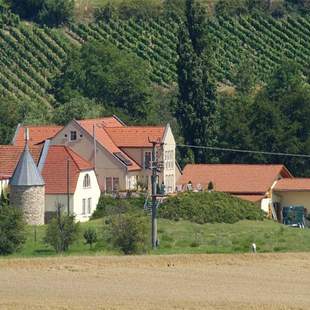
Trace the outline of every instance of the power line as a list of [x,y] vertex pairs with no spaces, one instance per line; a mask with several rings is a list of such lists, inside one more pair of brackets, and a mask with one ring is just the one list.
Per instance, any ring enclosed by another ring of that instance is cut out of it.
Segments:
[[178,144],[175,146],[179,147],[197,149],[205,149],[219,151],[231,152],[244,153],[258,154],[265,155],[279,156],[292,157],[306,158],[310,158],[310,155],[304,154],[289,153],[279,152],[256,151],[254,150],[236,149],[230,148],[214,147],[206,146],[188,145],[182,144]]

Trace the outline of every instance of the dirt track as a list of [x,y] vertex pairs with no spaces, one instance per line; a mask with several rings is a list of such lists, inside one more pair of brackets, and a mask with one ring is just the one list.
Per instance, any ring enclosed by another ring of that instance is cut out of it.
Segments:
[[127,257],[78,257],[35,259],[0,259],[0,309],[7,309],[310,309],[310,254],[267,254],[265,255],[198,255]]

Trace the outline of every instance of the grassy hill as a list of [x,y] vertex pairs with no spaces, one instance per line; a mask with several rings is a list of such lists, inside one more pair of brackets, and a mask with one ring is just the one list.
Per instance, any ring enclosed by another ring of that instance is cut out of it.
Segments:
[[[150,254],[222,253],[245,253],[250,252],[251,243],[255,242],[257,245],[258,252],[293,252],[310,251],[310,229],[301,230],[280,225],[270,220],[260,221],[243,221],[233,224],[205,224],[201,225],[187,221],[171,221],[163,219],[158,219],[158,227],[160,245],[158,249],[154,251],[150,250]],[[36,240],[33,227],[28,227],[27,237],[27,241],[21,252],[11,255],[19,257],[30,256],[44,256],[57,255],[51,247],[44,244],[42,240],[45,232],[46,226],[42,226],[37,228]],[[90,250],[88,245],[85,244],[81,233],[80,239],[69,249],[68,255],[92,255],[119,254],[119,252],[113,251],[100,241]],[[89,226],[95,227],[100,238],[103,230],[104,221],[99,219],[85,223],[80,225],[83,232]]]
[[[0,18],[0,62],[2,69],[0,73],[0,94],[13,96],[22,101],[26,98],[40,102],[47,105],[53,105],[55,100],[49,92],[52,78],[59,72],[70,50],[88,40],[106,40],[118,47],[132,52],[144,59],[149,63],[153,82],[166,86],[176,82],[176,67],[177,55],[176,50],[178,26],[174,21],[159,20],[139,21],[114,19],[107,23],[71,24],[67,29],[60,29],[40,28],[32,24],[20,22],[13,15]],[[310,34],[310,17],[290,17],[280,20],[276,20],[271,17],[258,15],[254,16],[245,16],[237,18],[213,18],[208,27],[212,40],[215,44],[216,66],[213,73],[218,80],[231,85],[235,73],[243,59],[252,59],[254,70],[259,80],[263,81],[281,61],[285,57],[296,61],[302,70],[307,74],[310,55],[310,43],[308,39]]]

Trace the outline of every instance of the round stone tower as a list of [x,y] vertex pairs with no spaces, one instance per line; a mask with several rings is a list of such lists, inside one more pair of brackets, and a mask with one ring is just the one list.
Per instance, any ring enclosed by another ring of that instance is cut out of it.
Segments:
[[27,142],[25,148],[20,158],[10,182],[10,204],[15,207],[22,209],[26,223],[30,225],[44,225],[45,196],[45,184],[40,172],[31,155],[29,149]]

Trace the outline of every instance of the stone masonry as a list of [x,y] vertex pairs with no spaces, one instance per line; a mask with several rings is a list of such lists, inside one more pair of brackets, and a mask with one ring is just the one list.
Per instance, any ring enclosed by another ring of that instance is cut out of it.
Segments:
[[22,209],[26,223],[30,225],[44,225],[44,217],[45,195],[45,186],[11,186],[10,193],[10,203],[11,205]]

